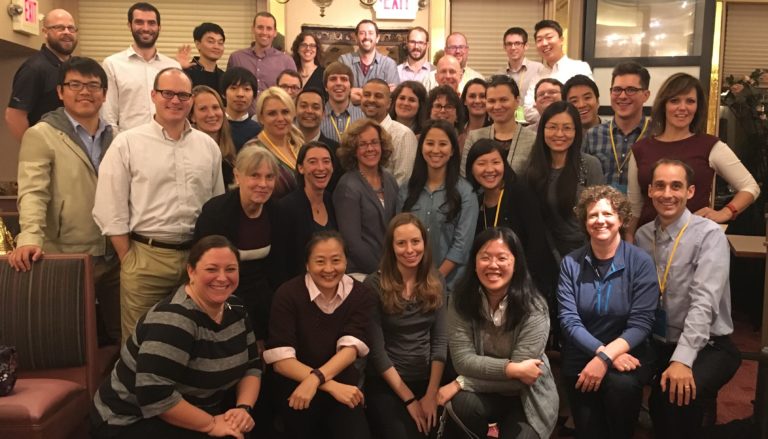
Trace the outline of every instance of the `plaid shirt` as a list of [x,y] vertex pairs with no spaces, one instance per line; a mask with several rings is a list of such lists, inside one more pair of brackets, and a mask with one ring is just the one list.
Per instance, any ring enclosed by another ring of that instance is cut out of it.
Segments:
[[[613,136],[619,163],[625,165],[618,171],[617,161],[614,155],[609,132],[611,121],[605,122],[589,130],[586,134],[582,150],[586,153],[597,157],[601,163],[606,183],[627,194],[628,157],[631,152],[632,145],[638,141],[643,130],[647,118],[643,115],[638,126],[625,135],[613,123]],[[642,136],[647,136],[647,132]]]

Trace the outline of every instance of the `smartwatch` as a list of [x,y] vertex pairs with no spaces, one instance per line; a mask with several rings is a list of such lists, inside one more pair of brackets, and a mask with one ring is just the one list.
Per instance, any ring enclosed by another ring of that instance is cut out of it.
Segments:
[[612,365],[613,361],[604,351],[601,351],[596,354],[597,357],[603,361],[606,365],[609,369]]

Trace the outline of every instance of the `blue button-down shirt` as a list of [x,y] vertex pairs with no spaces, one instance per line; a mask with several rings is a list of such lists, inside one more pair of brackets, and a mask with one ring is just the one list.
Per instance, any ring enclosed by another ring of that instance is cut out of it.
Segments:
[[[596,156],[601,163],[606,183],[626,194],[628,182],[628,156],[631,152],[632,145],[638,141],[646,121],[646,117],[642,116],[639,125],[628,133],[622,133],[615,123],[605,122],[589,130],[586,134],[582,152]],[[611,125],[619,163],[625,165],[618,170],[610,139],[609,129]],[[649,135],[647,129],[642,137]]]
[[[438,268],[446,258],[455,263],[457,267],[445,278],[448,289],[452,290],[455,283],[462,275],[465,269],[473,239],[479,213],[477,196],[473,193],[471,185],[461,177],[456,187],[461,199],[461,208],[459,214],[448,223],[447,216],[449,208],[447,201],[447,191],[443,185],[431,192],[426,187],[422,189],[418,199],[410,211],[423,222],[427,230],[434,263]],[[398,206],[401,211],[408,194],[407,183],[402,185],[399,192]]]
[[341,135],[352,122],[365,117],[359,107],[355,106],[350,103],[346,110],[338,114],[334,112],[329,103],[326,103],[325,108],[325,112],[320,127],[321,133],[325,136],[340,143],[341,141]]
[[81,140],[87,154],[97,174],[103,153],[101,139],[108,125],[100,117],[98,127],[95,134],[92,137],[85,127],[77,121],[65,110],[64,112],[72,124],[76,133]]

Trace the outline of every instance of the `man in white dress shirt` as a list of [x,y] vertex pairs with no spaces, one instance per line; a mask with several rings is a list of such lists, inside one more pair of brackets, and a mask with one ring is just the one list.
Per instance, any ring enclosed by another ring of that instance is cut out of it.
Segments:
[[160,14],[156,7],[148,3],[140,2],[131,6],[128,11],[128,26],[135,41],[125,50],[111,55],[104,60],[103,65],[108,77],[108,85],[106,101],[102,109],[102,117],[119,131],[124,130],[150,122],[154,113],[154,109],[150,95],[154,79],[159,71],[169,67],[181,67],[178,61],[159,53],[156,47],[156,42],[160,32],[161,24]]
[[102,233],[110,238],[121,264],[120,282],[122,341],[131,335],[138,319],[153,305],[180,286],[186,279],[185,263],[193,235],[194,226],[203,204],[209,199],[224,192],[221,170],[221,154],[218,146],[211,137],[190,127],[187,116],[192,106],[191,93],[191,80],[179,68],[167,68],[157,74],[151,96],[156,112],[152,121],[121,133],[115,137],[100,166],[93,216]]
[[535,102],[534,88],[536,83],[543,78],[553,78],[564,84],[567,80],[576,75],[581,74],[593,79],[591,68],[586,62],[572,59],[566,56],[563,49],[563,30],[558,22],[551,20],[543,20],[536,23],[534,36],[537,49],[543,60],[543,66],[537,78],[532,78],[524,99],[524,110],[526,120],[530,123],[536,123],[540,116],[534,106]]
[[413,168],[417,147],[417,138],[410,129],[401,123],[391,119],[389,112],[391,100],[391,94],[387,83],[379,79],[370,79],[363,88],[361,109],[366,116],[378,122],[391,137],[394,150],[386,168],[395,178],[400,186],[404,184],[410,176]]

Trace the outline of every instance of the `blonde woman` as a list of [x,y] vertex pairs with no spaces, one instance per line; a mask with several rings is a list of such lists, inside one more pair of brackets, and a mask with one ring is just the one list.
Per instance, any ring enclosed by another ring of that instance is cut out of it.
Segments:
[[222,157],[222,174],[225,186],[228,187],[234,183],[234,176],[233,172],[236,152],[230,127],[225,115],[223,102],[218,92],[208,86],[199,85],[192,88],[193,106],[189,118],[194,127],[212,137],[218,143]]

